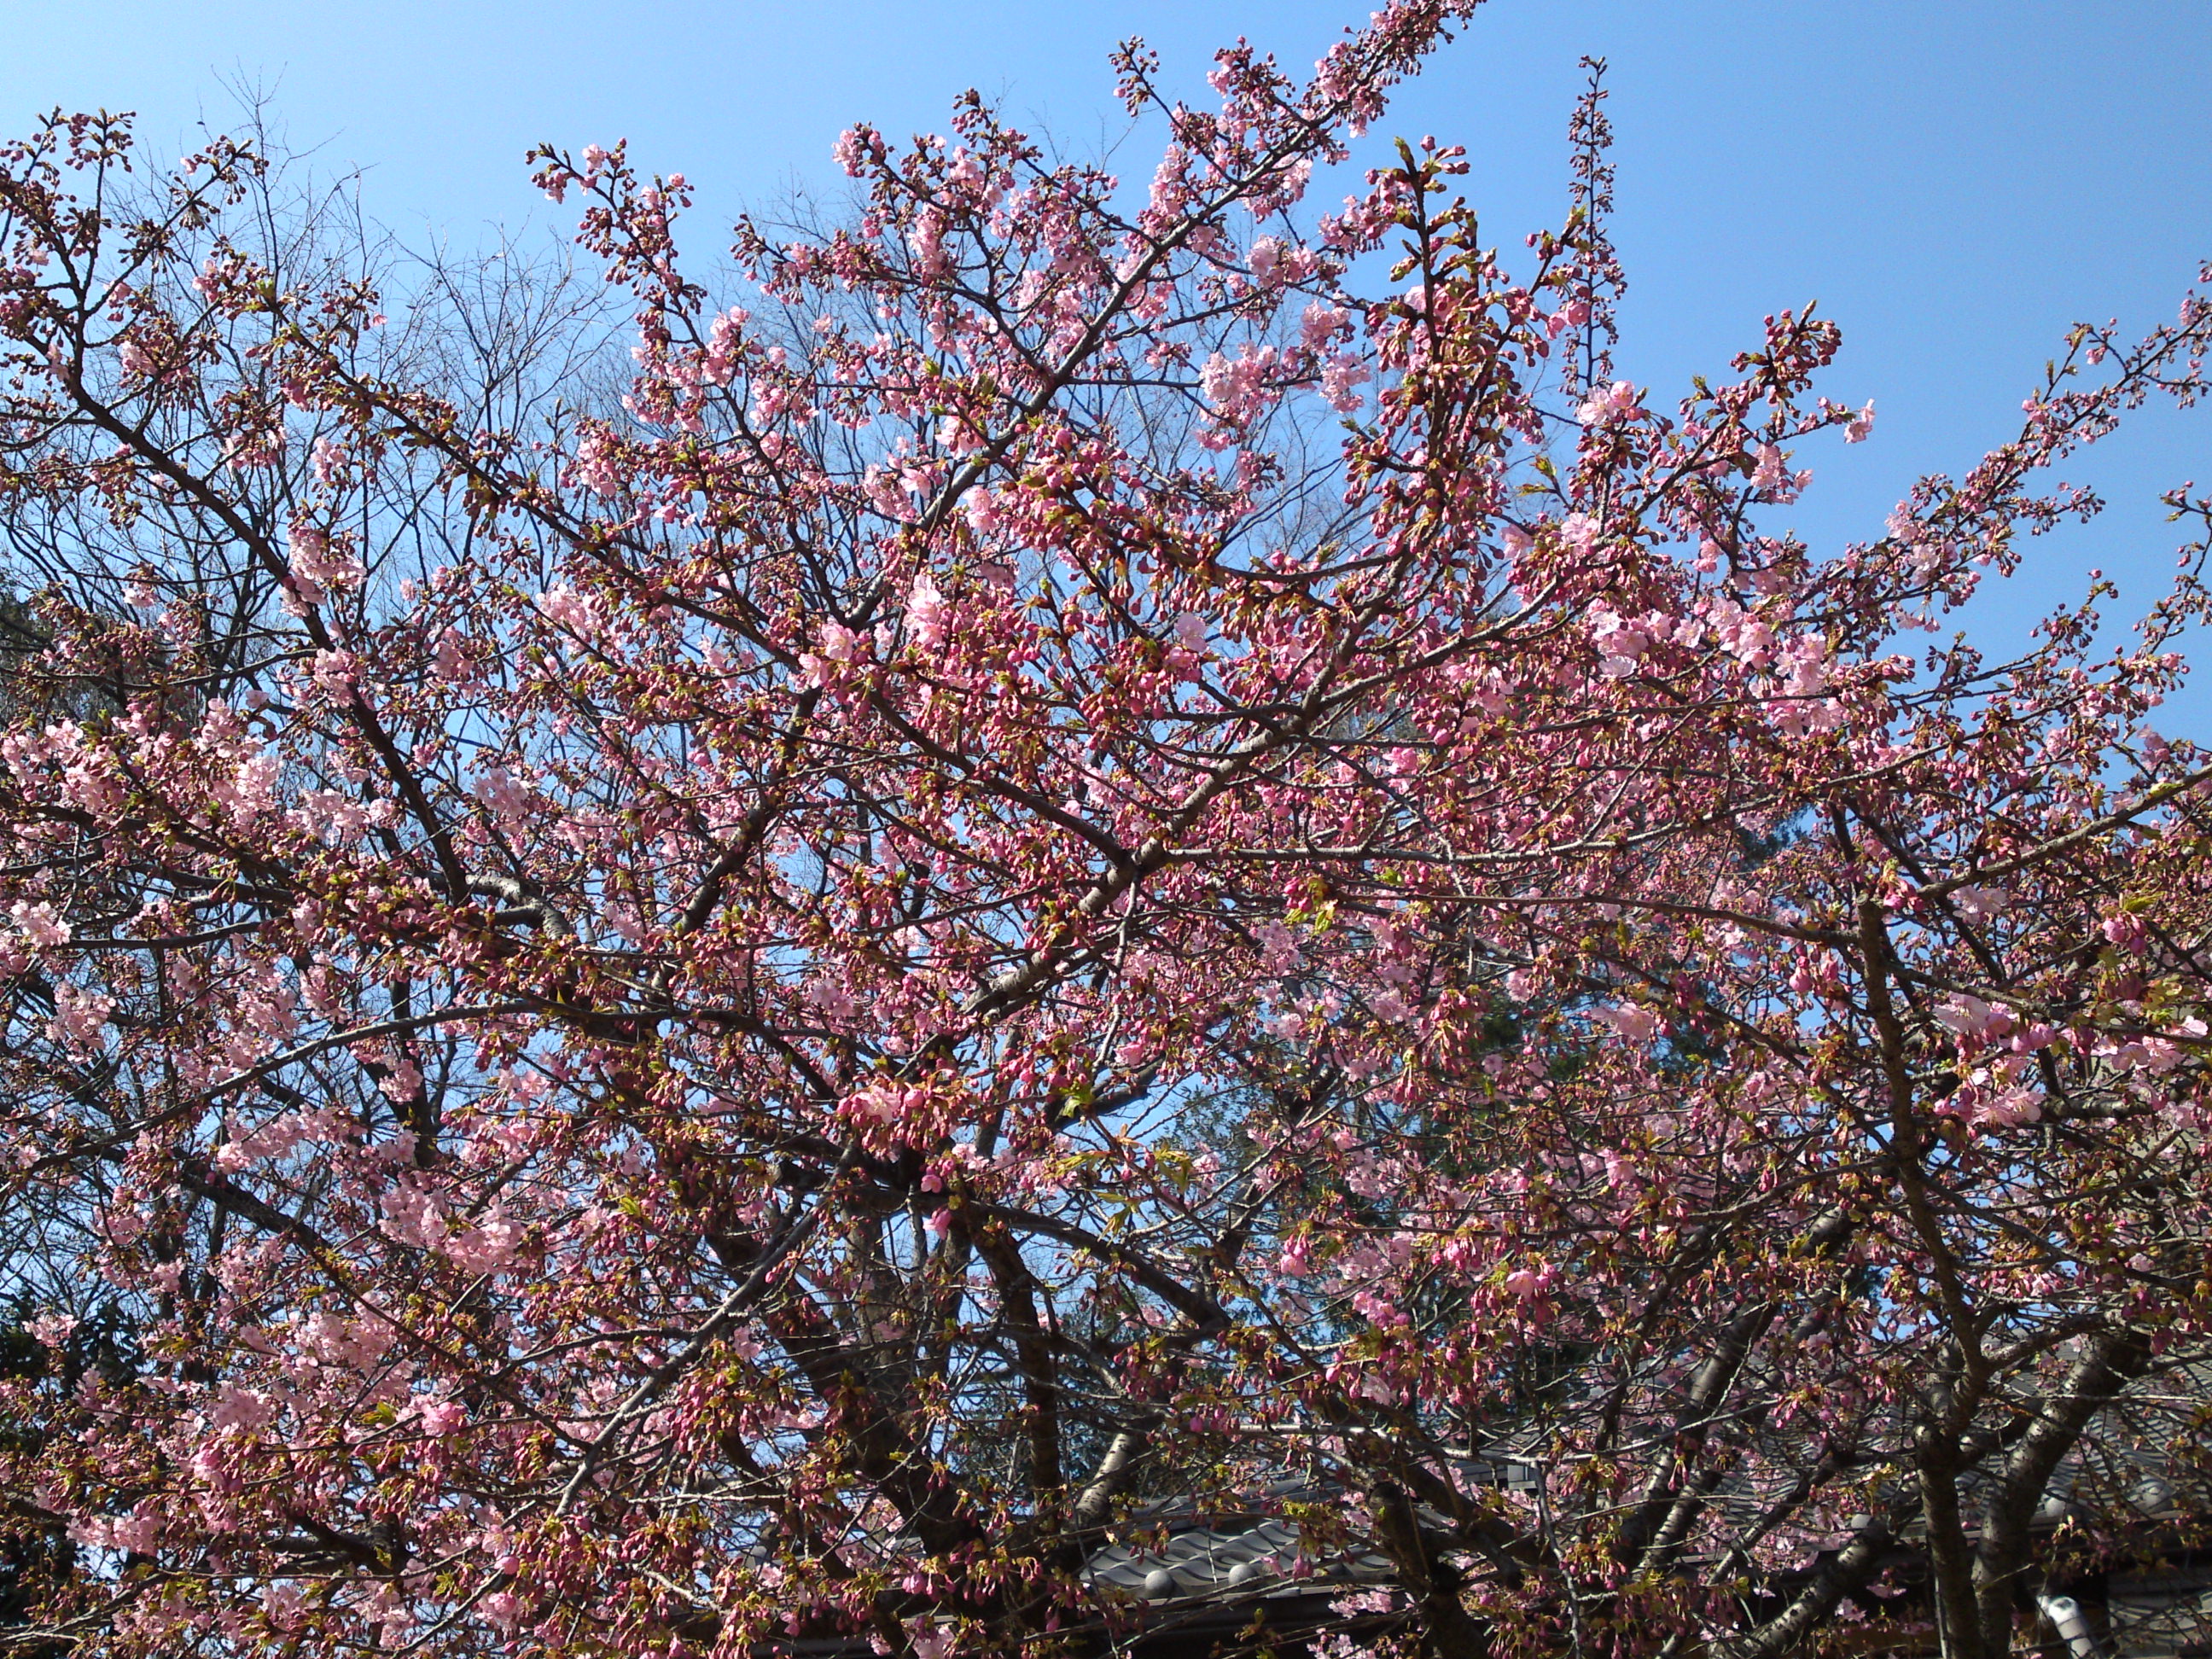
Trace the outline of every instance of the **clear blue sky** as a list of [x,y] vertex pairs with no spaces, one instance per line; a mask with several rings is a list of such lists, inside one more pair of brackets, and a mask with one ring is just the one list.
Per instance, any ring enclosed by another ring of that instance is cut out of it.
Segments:
[[[1476,162],[1470,191],[1504,242],[1556,217],[1564,179],[1562,129],[1584,52],[1612,59],[1623,248],[1632,278],[1624,369],[1666,394],[1754,339],[1765,313],[1816,298],[1846,331],[1830,395],[1880,404],[1874,441],[1820,456],[1798,522],[1819,540],[1870,535],[1917,471],[1963,468],[2016,421],[2019,401],[2070,320],[2088,314],[2143,326],[2166,316],[2212,239],[2212,0],[1493,0],[1398,103],[1387,130],[1464,141]],[[1142,33],[1196,97],[1211,48],[1240,33],[1301,69],[1364,7],[1293,0],[1048,0],[1044,3],[847,0],[511,3],[511,0],[0,0],[0,125],[14,131],[51,106],[135,109],[162,149],[235,111],[227,84],[266,88],[294,144],[368,170],[370,210],[414,240],[435,231],[466,246],[494,222],[547,222],[519,159],[540,137],[575,145],[627,136],[645,166],[685,172],[703,191],[695,237],[743,204],[769,202],[794,182],[836,191],[828,146],[857,117],[898,134],[940,127],[951,95],[974,84],[1080,148],[1117,132],[1104,54],[1119,37]],[[2193,477],[2212,485],[2212,410],[2154,421],[2083,469],[2115,503],[2100,528],[2036,544],[2027,581],[1977,615],[1976,632],[1994,645],[2102,565],[2141,597],[2170,565],[2174,534],[2154,504],[2157,489]],[[2169,729],[2212,737],[2212,684],[2191,694]]]

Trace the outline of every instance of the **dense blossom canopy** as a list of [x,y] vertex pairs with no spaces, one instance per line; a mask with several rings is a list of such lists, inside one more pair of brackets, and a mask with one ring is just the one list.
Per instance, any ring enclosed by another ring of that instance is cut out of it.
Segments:
[[[1962,479],[1927,478],[1872,541],[1820,554],[1782,528],[1823,447],[1867,438],[1874,415],[1814,395],[1839,333],[1808,310],[1679,398],[1616,378],[1605,118],[1596,85],[1574,116],[1575,196],[1563,228],[1500,255],[1478,240],[1462,150],[1425,137],[1318,215],[1304,201],[1469,6],[1395,0],[1298,83],[1245,46],[1218,55],[1206,108],[1167,100],[1140,46],[1119,60],[1127,107],[1167,141],[1148,184],[1056,159],[970,96],[943,138],[838,140],[860,199],[830,228],[738,228],[744,303],[714,301],[678,259],[686,185],[598,147],[533,158],[628,309],[629,368],[606,374],[589,291],[515,261],[402,278],[248,145],[220,143],[150,179],[121,120],[61,116],[0,155],[0,519],[21,605],[0,740],[0,1171],[27,1342],[0,1377],[0,1490],[23,1639],[97,1652],[753,1655],[803,1638],[900,1654],[1048,1652],[1147,1617],[1084,1565],[1189,1510],[1291,1522],[1277,1583],[1358,1551],[1389,1559],[1394,1587],[1350,1608],[1363,1640],[1449,1653],[1792,1652],[1843,1622],[1935,1617],[1959,1659],[2008,1652],[2047,1551],[2089,1560],[2148,1547],[2124,1498],[2138,1455],[2189,1480],[2188,1366],[2212,1335],[2207,753],[2148,728],[2203,605],[2193,543],[2172,593],[2118,650],[2073,608],[2003,662],[1919,637],[2093,497],[2045,474],[2150,395],[2196,398],[2212,314],[2199,301],[2141,343],[2082,327],[2008,442]],[[1893,1596],[1904,1554],[1928,1562],[1928,1600]]]

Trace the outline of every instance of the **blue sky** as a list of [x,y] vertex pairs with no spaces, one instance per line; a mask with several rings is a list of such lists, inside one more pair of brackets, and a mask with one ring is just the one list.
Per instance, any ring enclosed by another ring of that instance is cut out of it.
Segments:
[[[2167,317],[2200,258],[2212,258],[2212,10],[2201,0],[1494,0],[1401,99],[1383,130],[1465,142],[1475,163],[1469,191],[1504,243],[1558,217],[1565,174],[1562,131],[1583,52],[1610,58],[1620,171],[1618,240],[1631,270],[1623,368],[1666,397],[1755,339],[1765,313],[1815,299],[1846,331],[1829,395],[1881,410],[1872,442],[1821,453],[1797,522],[1820,543],[1871,534],[1917,471],[1962,469],[2016,422],[2019,403],[2071,319],[2116,316],[2137,329]],[[694,237],[711,254],[720,221],[798,185],[836,191],[828,147],[842,126],[863,117],[896,134],[939,127],[952,94],[973,84],[1079,149],[1118,136],[1105,54],[1120,37],[1143,33],[1196,97],[1211,48],[1239,34],[1301,68],[1363,9],[1305,0],[1068,0],[1058,4],[810,0],[803,4],[386,0],[372,6],[309,0],[1,0],[0,126],[15,131],[52,106],[137,109],[159,154],[234,117],[236,86],[264,88],[293,145],[367,172],[369,210],[410,240],[483,240],[494,225],[552,224],[520,162],[531,143],[629,140],[643,165],[685,173],[702,191]],[[2187,477],[2212,483],[2212,411],[2150,418],[2081,468],[2113,501],[2099,526],[2035,544],[2027,579],[1976,609],[1975,633],[1995,645],[2105,567],[2135,599],[2156,590],[2176,540],[2154,497]],[[2176,708],[2170,729],[2212,738],[2212,684]],[[1143,177],[1151,161],[1133,152],[1122,170]]]

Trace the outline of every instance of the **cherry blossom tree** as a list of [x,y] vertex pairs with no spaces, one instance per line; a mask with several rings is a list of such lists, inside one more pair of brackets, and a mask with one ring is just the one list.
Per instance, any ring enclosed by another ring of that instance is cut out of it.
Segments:
[[755,1654],[802,1639],[926,1658],[1083,1647],[1150,1616],[1085,1565],[1189,1515],[1280,1519],[1302,1539],[1242,1591],[1261,1642],[1270,1588],[1364,1552],[1390,1561],[1391,1587],[1346,1614],[1366,1642],[1415,1653],[1783,1653],[1937,1636],[1960,1659],[2028,1641],[2045,1572],[2153,1547],[2127,1493],[2148,1456],[2183,1483],[2212,1316],[2205,1139],[2212,758],[2145,722],[2182,677],[2212,506],[2174,494],[2192,533],[2172,592],[2116,648],[2087,594],[2007,658],[1917,638],[2096,499],[2049,471],[2149,398],[2196,398],[2212,314],[2197,297],[2144,339],[2078,328],[2010,441],[1961,479],[1926,477],[1872,540],[1819,552],[1783,527],[1823,447],[1867,438],[1875,416],[1815,394],[1841,336],[1812,312],[1778,313],[1723,377],[1666,395],[1619,378],[1602,88],[1577,110],[1565,223],[1503,253],[1481,241],[1453,145],[1402,143],[1334,209],[1307,204],[1472,6],[1395,0],[1298,82],[1246,45],[1218,54],[1204,106],[1174,101],[1139,44],[1117,58],[1127,107],[1164,146],[1148,183],[1056,159],[971,94],[940,138],[840,137],[854,212],[825,228],[738,227],[744,292],[715,296],[678,258],[686,183],[598,146],[532,157],[627,313],[628,365],[603,374],[599,304],[546,270],[411,276],[242,143],[152,173],[119,118],[58,116],[0,155],[0,510],[37,627],[0,748],[4,1190],[46,1254],[14,1271],[43,1360],[0,1376],[0,1526],[56,1558],[16,1632],[86,1652]]

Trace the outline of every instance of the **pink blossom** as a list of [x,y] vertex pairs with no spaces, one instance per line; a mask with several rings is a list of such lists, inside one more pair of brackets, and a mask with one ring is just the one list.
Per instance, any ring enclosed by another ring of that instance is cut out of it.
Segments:
[[96,1516],[75,1517],[67,1527],[68,1534],[73,1540],[91,1547],[109,1549],[146,1557],[155,1553],[165,1528],[160,1504],[147,1499],[125,1517],[114,1518]]
[[846,671],[860,660],[866,635],[833,620],[823,623],[817,651],[799,654],[800,684],[810,686],[828,687],[840,684]]
[[33,953],[51,952],[69,943],[72,936],[70,928],[48,901],[16,900],[9,907],[9,917],[21,944]]
[[80,1322],[72,1316],[58,1313],[38,1315],[24,1322],[23,1328],[41,1346],[58,1350],[64,1346]]
[[596,428],[587,429],[579,441],[567,477],[569,483],[603,498],[612,498],[620,492],[622,483],[614,442],[605,432]]
[[1532,1300],[1545,1294],[1557,1277],[1557,1269],[1548,1262],[1539,1262],[1515,1269],[1505,1275],[1501,1284],[1508,1294],[1523,1301]]
[[1350,353],[1334,351],[1325,354],[1320,385],[1321,394],[1333,409],[1346,414],[1356,412],[1364,402],[1358,388],[1373,378],[1372,372],[1365,363]]
[[951,260],[943,242],[948,227],[945,215],[933,205],[924,204],[916,213],[907,232],[907,242],[918,273],[926,277],[939,276],[951,268]]
[[1247,343],[1233,359],[1216,351],[1209,356],[1200,374],[1201,391],[1220,420],[1234,426],[1249,422],[1273,400],[1277,392],[1272,381],[1278,370],[1278,353],[1271,345],[1255,349]]
[[434,1440],[448,1437],[465,1425],[468,1415],[466,1407],[457,1399],[433,1397],[418,1401],[414,1414],[426,1434]]
[[1786,668],[1782,686],[1784,694],[1795,698],[1816,695],[1827,687],[1834,665],[1825,641],[1808,635],[1790,642],[1780,653]]
[[1638,390],[1632,382],[1617,380],[1606,387],[1592,392],[1577,408],[1577,419],[1586,427],[1607,427],[1634,417],[1640,413]]
[[48,1032],[54,1041],[76,1052],[86,1052],[98,1046],[102,1029],[111,1018],[115,1006],[113,1000],[100,991],[82,988],[65,981],[54,986],[55,1013],[48,1024]]
[[1607,607],[1600,606],[1593,611],[1588,622],[1593,642],[1602,655],[1600,672],[1608,678],[1624,678],[1636,671],[1637,662],[1651,648],[1655,630],[1644,618],[1632,623]]
[[990,490],[978,487],[969,491],[963,504],[965,515],[970,526],[979,535],[989,533],[998,529],[1002,520],[999,503]]
[[326,1311],[319,1310],[308,1316],[300,1326],[301,1351],[318,1363],[362,1370],[374,1364],[390,1347],[390,1330],[374,1321],[353,1322]]
[[268,1425],[276,1415],[275,1405],[264,1393],[233,1385],[226,1385],[213,1401],[209,1412],[209,1425],[218,1431],[234,1427],[250,1433]]
[[906,610],[907,621],[916,645],[926,650],[933,650],[943,646],[952,629],[951,610],[936,586],[928,571],[918,573],[910,586]]
[[303,591],[310,594],[309,603],[316,603],[323,588],[347,588],[358,584],[365,574],[362,564],[341,539],[334,538],[322,529],[303,520],[295,520],[289,530],[288,545],[289,568]]
[[1608,1027],[1628,1042],[1640,1042],[1649,1041],[1658,1031],[1661,1023],[1657,1016],[1650,1011],[1630,1004],[1617,1004],[1595,1007],[1590,1011],[1592,1018]]
[[343,697],[354,685],[362,672],[360,659],[351,653],[342,650],[321,650],[313,653],[309,662],[310,675],[316,685],[334,698]]
[[1559,525],[1560,538],[1566,546],[1576,552],[1586,556],[1594,551],[1602,528],[1601,522],[1591,515],[1579,511],[1569,514]]
[[224,441],[222,460],[232,471],[238,473],[271,469],[281,464],[284,452],[284,434],[282,426],[264,426],[233,432]]
[[532,811],[537,804],[535,796],[503,766],[495,765],[485,768],[478,775],[473,793],[498,815],[507,819],[519,819]]
[[1752,481],[1753,489],[1784,504],[1792,501],[1809,483],[1813,476],[1809,471],[1792,472],[1786,465],[1786,456],[1777,446],[1767,442],[1758,447],[1757,461]]
[[1976,1124],[2004,1128],[2039,1121],[2042,1115],[2042,1093],[2031,1088],[2015,1086],[1981,1099],[1974,1115]]
[[1300,322],[1300,341],[1305,350],[1320,353],[1350,326],[1350,313],[1346,308],[1319,300],[1309,301],[1302,313]]
[[921,1124],[932,1103],[927,1089],[888,1079],[878,1079],[861,1089],[842,1103],[843,1114],[857,1121],[901,1128]]
[[469,1227],[449,1235],[438,1245],[447,1256],[467,1273],[497,1275],[511,1269],[520,1257],[526,1239],[524,1229],[495,1202]]
[[1936,1007],[1935,1017],[1939,1023],[1960,1036],[1978,1039],[2001,1036],[2011,1029],[2014,1021],[2008,1012],[1970,994],[1960,994],[1948,998]]
[[1985,921],[2002,915],[2010,906],[2012,896],[2002,890],[1986,886],[1969,885],[1955,889],[1951,896],[1954,906],[1971,921]]
[[446,1205],[442,1199],[410,1179],[404,1179],[385,1192],[380,1203],[385,1217],[382,1229],[386,1235],[398,1243],[420,1249],[436,1249],[446,1237]]
[[1267,973],[1282,973],[1295,966],[1299,959],[1299,950],[1294,936],[1280,921],[1270,918],[1263,921],[1253,930],[1262,946],[1261,967]]
[[848,177],[857,178],[862,176],[869,163],[881,156],[881,143],[872,130],[865,126],[856,126],[842,131],[833,148],[833,159]]
[[563,583],[549,589],[535,597],[535,607],[548,621],[588,643],[596,641],[605,625],[595,601],[580,595]]
[[2156,1074],[2174,1071],[2185,1057],[2185,1049],[2165,1037],[2145,1036],[2117,1042],[2107,1041],[2100,1044],[2096,1052],[2117,1070],[2124,1072],[2140,1068]]

